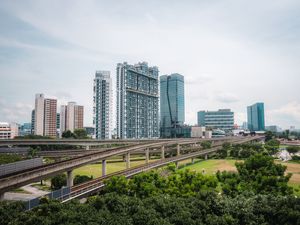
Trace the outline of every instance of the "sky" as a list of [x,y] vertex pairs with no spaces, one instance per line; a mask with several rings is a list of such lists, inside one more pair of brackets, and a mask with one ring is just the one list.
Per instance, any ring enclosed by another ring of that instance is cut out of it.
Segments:
[[92,126],[93,88],[93,80],[96,70],[110,70],[113,81],[113,91],[115,88],[116,64],[122,62],[133,64],[145,61],[151,66],[158,66],[161,75],[175,73],[179,73],[185,76],[185,123],[193,125],[197,123],[197,110],[216,110],[220,108],[231,108],[235,113],[235,123],[240,124],[246,120],[246,107],[257,102],[265,102],[266,125],[277,125],[285,129],[294,126],[300,129],[300,98],[299,94],[300,76],[300,0],[294,0],[219,0],[150,0],[114,0],[108,1],[94,0],[34,0],[1,0],[0,5],[0,121],[24,123],[30,121],[30,115],[34,105],[34,97],[36,93],[44,93],[46,97],[54,97],[58,99],[58,105],[73,101],[85,106],[85,126]]

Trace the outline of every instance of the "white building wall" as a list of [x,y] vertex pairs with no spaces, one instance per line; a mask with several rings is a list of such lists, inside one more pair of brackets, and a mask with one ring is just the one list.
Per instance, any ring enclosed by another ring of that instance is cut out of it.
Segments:
[[44,135],[44,95],[42,94],[36,94],[35,99],[35,122],[34,131],[35,135]]

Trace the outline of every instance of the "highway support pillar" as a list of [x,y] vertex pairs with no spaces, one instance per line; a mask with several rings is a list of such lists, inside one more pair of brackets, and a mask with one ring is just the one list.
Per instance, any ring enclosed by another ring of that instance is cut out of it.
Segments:
[[4,200],[4,194],[6,193],[2,192],[4,193],[0,193],[0,201]]
[[72,187],[73,185],[73,176],[72,172],[74,171],[71,170],[69,171],[67,171],[67,185],[68,187]]
[[161,148],[161,159],[165,159],[165,147],[164,144]]
[[146,158],[146,164],[150,163],[149,162],[150,157],[149,152],[149,148],[146,148],[146,154],[145,152]]
[[103,159],[102,162],[102,176],[106,176],[106,159]]
[[177,156],[181,155],[180,154],[180,144],[177,144]]
[[206,153],[205,155],[205,160],[209,159],[208,158],[208,155]]
[[130,167],[130,152],[126,153],[126,168],[129,169]]
[[191,163],[194,164],[195,157],[194,159],[192,156],[191,161]]

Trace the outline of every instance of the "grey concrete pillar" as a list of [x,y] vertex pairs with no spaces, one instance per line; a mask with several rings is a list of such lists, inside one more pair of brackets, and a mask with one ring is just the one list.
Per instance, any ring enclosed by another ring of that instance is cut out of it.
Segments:
[[68,171],[67,172],[67,185],[68,187],[72,187],[73,185],[73,177],[72,170]]
[[106,159],[103,159],[102,162],[102,176],[106,176]]
[[146,158],[146,162],[148,165],[150,157],[149,156],[149,148],[147,148],[145,154]]
[[6,193],[2,192],[4,193],[0,193],[0,201],[4,200],[4,194]]
[[180,154],[180,144],[177,144],[177,156],[181,155]]
[[191,158],[191,163],[194,164],[194,162],[195,158]]
[[126,155],[126,168],[129,169],[130,167],[130,153],[129,151]]
[[206,153],[205,158],[206,161],[208,159],[208,155]]
[[164,144],[161,148],[161,159],[165,159],[165,147]]
[[176,163],[175,161],[176,169],[178,169],[179,165],[179,164],[178,160]]

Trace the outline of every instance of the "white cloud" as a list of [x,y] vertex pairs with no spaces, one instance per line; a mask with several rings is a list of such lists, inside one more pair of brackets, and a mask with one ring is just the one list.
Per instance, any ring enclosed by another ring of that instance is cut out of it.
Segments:
[[216,95],[215,99],[220,102],[225,103],[231,103],[238,102],[239,100],[238,96],[234,95],[236,94],[228,93],[220,93]]

